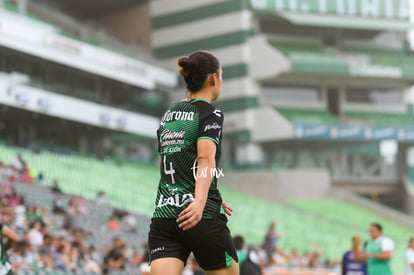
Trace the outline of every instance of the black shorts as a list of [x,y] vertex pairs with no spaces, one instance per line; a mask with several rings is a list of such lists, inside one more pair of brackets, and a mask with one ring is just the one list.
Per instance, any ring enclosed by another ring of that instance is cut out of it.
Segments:
[[188,257],[192,251],[199,265],[205,270],[215,270],[231,266],[233,258],[238,262],[236,250],[234,246],[230,232],[227,226],[227,217],[223,214],[218,214],[212,219],[202,219],[194,228],[184,231],[179,228],[175,219],[165,219],[155,218],[151,221],[149,236],[149,242],[150,257],[151,261],[161,258],[171,257],[180,259],[186,264]]

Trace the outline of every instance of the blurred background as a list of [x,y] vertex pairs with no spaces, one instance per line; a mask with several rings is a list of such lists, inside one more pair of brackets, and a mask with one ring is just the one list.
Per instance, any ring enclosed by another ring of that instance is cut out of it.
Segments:
[[342,256],[351,246],[351,237],[358,234],[362,240],[369,240],[368,229],[371,222],[380,222],[384,228],[384,234],[395,241],[395,249],[392,263],[395,274],[403,274],[406,244],[414,232],[414,67],[413,0],[45,0],[0,0],[0,145],[1,221],[19,233],[23,241],[9,251],[9,258],[19,274],[144,274],[141,264],[145,259],[145,245],[158,182],[158,162],[156,134],[160,117],[169,104],[185,97],[185,87],[177,72],[176,58],[201,49],[212,51],[221,61],[224,82],[221,98],[213,104],[225,113],[222,160],[219,166],[225,174],[219,180],[223,197],[235,210],[228,224],[233,234],[242,236],[247,244],[260,252],[268,228],[272,221],[277,221],[277,249],[273,263],[263,264],[267,274],[339,274]]

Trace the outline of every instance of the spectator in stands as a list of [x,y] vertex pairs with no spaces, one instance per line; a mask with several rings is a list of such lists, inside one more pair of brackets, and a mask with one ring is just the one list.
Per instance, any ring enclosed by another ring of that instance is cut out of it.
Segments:
[[89,213],[89,209],[85,203],[82,197],[77,195],[73,195],[75,196],[72,196],[68,204],[67,213],[70,214],[77,214],[88,215]]
[[304,266],[302,264],[302,258],[301,256],[296,249],[292,249],[288,256],[289,262],[289,266],[296,267]]
[[89,246],[84,254],[83,258],[84,260],[83,270],[87,272],[93,272],[99,274],[103,273],[102,272],[102,270],[99,264],[100,262],[100,258],[93,245]]
[[367,270],[369,275],[373,274],[378,275],[392,275],[391,267],[390,262],[394,248],[394,242],[389,238],[382,235],[383,230],[381,225],[378,223],[372,223],[370,226],[369,231],[371,239],[366,245],[365,252],[361,253],[360,246],[360,238],[354,238],[353,249],[353,253],[356,259],[360,261],[367,261]]
[[13,222],[14,218],[14,207],[10,205],[9,199],[9,195],[8,194],[6,195],[1,197],[0,200],[0,209],[1,221],[5,224],[10,224]]
[[23,195],[22,197],[21,195],[18,203],[14,208],[15,215],[14,222],[17,231],[20,232],[21,232],[26,229],[26,208],[24,199]]
[[0,185],[4,185],[2,187],[3,189],[5,184],[6,186],[7,184],[6,189],[9,187],[9,184],[15,182],[19,177],[19,173],[14,167],[12,164],[9,165],[1,161],[0,162]]
[[54,235],[46,234],[43,237],[43,242],[41,246],[39,247],[39,251],[46,255],[52,255],[55,251],[56,250],[55,239],[53,236]]
[[38,256],[36,260],[37,261],[37,265],[48,271],[52,270],[54,265],[53,260],[53,256],[56,250],[54,239],[53,235],[45,234],[43,240],[43,244],[39,247],[38,252]]
[[105,204],[107,203],[106,198],[106,194],[104,190],[99,190],[96,196],[96,200],[95,198],[96,203],[100,205]]
[[108,251],[104,258],[104,262],[103,264],[104,266],[103,271],[106,275],[109,271],[114,270],[124,269],[125,267],[126,262],[125,251],[126,246],[124,241],[120,238],[116,236],[113,240],[112,248]]
[[243,263],[248,257],[248,253],[249,253],[245,245],[244,239],[242,236],[238,235],[234,237],[233,238],[233,242],[235,246],[237,252],[239,269],[241,269],[241,267]]
[[121,228],[120,221],[119,223],[118,218],[114,212],[109,218],[107,222],[106,223],[107,228],[112,231],[115,232],[119,232]]
[[127,211],[124,211],[122,215],[122,223],[125,228],[128,232],[135,233],[136,233],[138,229],[137,226],[137,221],[134,215],[131,213]]
[[21,173],[21,177],[20,178],[22,182],[26,183],[31,184],[35,183],[35,181],[33,177],[32,177],[28,168],[26,166]]
[[410,238],[408,243],[408,247],[405,254],[405,275],[414,275],[414,237]]
[[10,191],[7,197],[8,197],[8,205],[12,207],[14,207],[19,204],[19,202],[21,198],[17,193],[14,187],[12,186],[10,189]]
[[64,203],[58,198],[56,196],[53,200],[52,205],[52,213],[57,214],[66,214],[66,211]]
[[263,275],[263,267],[265,264],[265,259],[262,259],[259,252],[254,246],[250,246],[248,249],[248,255],[247,257],[241,266],[240,271],[240,275]]
[[2,185],[7,182],[9,176],[8,175],[8,170],[9,170],[6,164],[1,161],[0,162],[0,185]]
[[73,267],[70,260],[70,243],[63,238],[64,237],[59,237],[57,242],[56,249],[56,250],[53,256],[54,268],[54,269],[64,271],[70,271]]
[[44,182],[44,176],[42,172],[39,172],[37,176],[36,183],[39,184],[43,184]]
[[320,257],[320,253],[317,251],[312,251],[309,256],[308,267],[311,268],[317,268],[322,266]]
[[36,249],[40,247],[43,243],[42,223],[41,221],[37,220],[31,223],[29,232],[28,233],[28,243]]
[[27,165],[22,156],[21,153],[18,153],[16,157],[13,161],[12,163],[12,167],[18,171],[19,173],[23,173],[24,170],[27,169]]
[[143,245],[144,253],[139,269],[140,269],[141,275],[150,275],[150,265],[149,267],[150,257],[149,252],[148,243],[144,243]]
[[[191,270],[193,273],[193,275],[205,275],[205,273],[199,265],[197,261],[194,256],[193,254],[192,257],[190,259]],[[149,275],[149,274],[150,273],[146,274]]]
[[81,258],[81,249],[82,249],[79,242],[73,241],[70,244],[69,250],[69,254],[70,270],[74,271],[75,269],[79,267],[79,265]]
[[[351,274],[367,275],[366,263],[365,262],[357,261],[354,256],[353,253],[352,248],[344,253],[342,260],[342,275],[353,275]],[[354,236],[353,238],[352,236],[352,244],[358,242],[359,237],[358,236]]]
[[263,248],[265,251],[267,256],[267,260],[269,265],[274,263],[274,257],[273,259],[274,254],[277,250],[277,243],[280,237],[279,233],[277,231],[277,225],[276,221],[272,221],[269,226],[267,232],[266,232],[263,244]]
[[33,206],[29,206],[26,213],[26,218],[29,222],[38,220],[42,220],[43,217],[41,209],[37,207],[32,205]]
[[12,266],[12,270],[28,270],[31,268],[30,267],[26,261],[26,243],[23,239],[22,241],[18,241],[15,246],[12,250],[9,257],[9,260]]
[[52,185],[50,189],[52,193],[57,194],[62,194],[62,191],[60,187],[59,186],[58,180],[56,179],[54,179],[52,183]]

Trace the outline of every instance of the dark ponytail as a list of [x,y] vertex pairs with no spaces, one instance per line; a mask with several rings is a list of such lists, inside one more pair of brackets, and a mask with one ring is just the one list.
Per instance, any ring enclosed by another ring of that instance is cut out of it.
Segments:
[[186,87],[189,92],[196,92],[200,90],[203,86],[209,74],[213,73],[217,73],[220,67],[219,61],[215,56],[210,53],[206,51],[198,51],[191,54],[187,57],[182,57],[178,59],[178,64],[180,68],[179,73],[183,77],[186,84]]

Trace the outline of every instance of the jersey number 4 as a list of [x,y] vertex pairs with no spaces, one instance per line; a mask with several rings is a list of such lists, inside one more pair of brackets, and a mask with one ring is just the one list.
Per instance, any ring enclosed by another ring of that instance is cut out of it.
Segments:
[[167,170],[166,165],[166,157],[164,154],[163,159],[163,164],[164,174],[167,175],[171,175],[171,181],[174,185],[175,183],[174,175],[175,171],[173,167],[172,162],[169,162],[169,170]]

